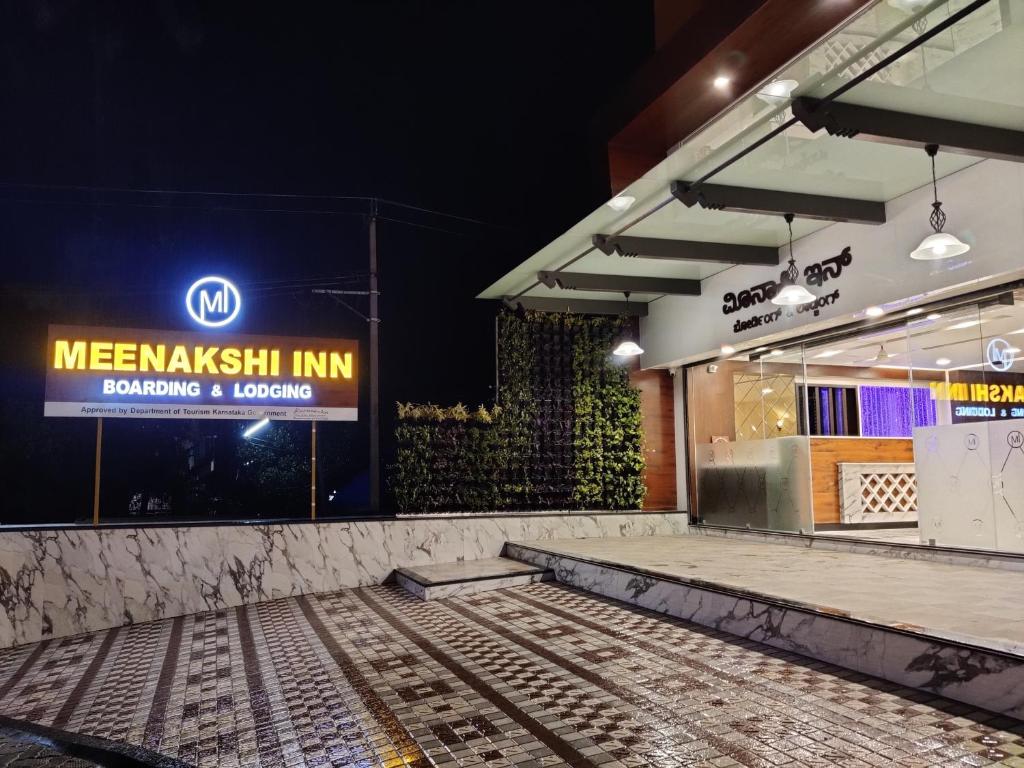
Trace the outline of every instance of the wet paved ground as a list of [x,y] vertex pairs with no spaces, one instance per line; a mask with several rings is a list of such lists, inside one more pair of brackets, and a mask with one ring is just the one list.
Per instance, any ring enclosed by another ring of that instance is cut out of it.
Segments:
[[68,756],[57,750],[43,744],[27,742],[0,734],[0,768],[95,768],[100,764],[90,761]]
[[539,584],[426,604],[390,586],[277,601],[52,641],[0,653],[0,713],[134,744],[201,765],[514,766],[843,766],[1024,765],[1024,724],[680,622],[666,619],[557,585]]

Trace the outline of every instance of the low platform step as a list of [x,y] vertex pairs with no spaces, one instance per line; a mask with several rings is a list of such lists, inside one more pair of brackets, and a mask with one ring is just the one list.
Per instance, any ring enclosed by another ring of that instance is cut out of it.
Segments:
[[546,567],[538,566],[508,558],[494,558],[419,566],[402,567],[395,570],[397,583],[412,594],[424,600],[470,595],[486,591],[524,585],[554,579],[553,572]]
[[1024,572],[906,560],[869,554],[827,551],[715,537],[684,536],[549,540],[506,544],[506,555],[537,567],[551,568],[561,583],[819,660],[1024,720],[1024,624],[1019,606],[1024,587]]

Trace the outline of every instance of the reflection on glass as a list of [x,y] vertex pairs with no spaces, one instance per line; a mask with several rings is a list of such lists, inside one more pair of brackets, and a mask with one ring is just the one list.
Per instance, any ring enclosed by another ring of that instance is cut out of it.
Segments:
[[694,507],[705,523],[748,526],[770,530],[794,531],[810,529],[810,493],[806,438],[799,435],[799,421],[796,389],[801,367],[798,354],[794,361],[775,357],[750,360],[746,355],[709,366],[688,369],[691,456],[695,457],[691,471],[691,487],[695,489]]
[[810,436],[810,459],[814,496],[813,517],[816,533],[828,535],[893,535],[916,541],[917,514],[912,457],[912,412],[917,402],[927,409],[924,393],[916,391],[909,378],[909,361],[904,327],[878,327],[850,337],[804,346],[805,374],[800,387],[804,428]]
[[1015,339],[1020,339],[1024,328],[1024,309],[1020,291],[1013,298],[946,313],[929,324],[915,324],[910,331],[914,353],[914,376],[927,381],[936,412],[935,425],[915,423],[914,437],[921,509],[922,539],[939,545],[1024,552],[1024,419],[1024,371]]
[[704,443],[697,446],[696,458],[701,519],[705,523],[780,531],[810,531],[809,467],[806,437],[797,436],[737,442]]
[[845,337],[834,337],[757,360],[743,355],[709,366],[688,369],[691,475],[695,508],[703,522],[775,530],[810,530],[826,536],[850,536],[901,543],[1024,552],[1024,290],[975,305],[917,312],[899,322],[882,324]]

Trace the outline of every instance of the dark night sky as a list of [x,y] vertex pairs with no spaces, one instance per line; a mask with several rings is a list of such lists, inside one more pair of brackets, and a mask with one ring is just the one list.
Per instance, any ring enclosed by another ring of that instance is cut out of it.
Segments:
[[[42,404],[37,343],[48,322],[180,326],[180,292],[196,274],[220,269],[244,283],[330,276],[365,270],[365,225],[360,217],[242,210],[267,207],[355,211],[358,204],[336,200],[180,196],[53,189],[62,186],[380,197],[486,221],[495,227],[391,210],[458,234],[383,222],[381,233],[383,308],[383,402],[387,413],[395,399],[480,402],[492,397],[494,304],[473,300],[479,290],[596,205],[607,193],[595,182],[588,142],[588,120],[652,49],[651,5],[640,0],[504,3],[468,2],[70,2],[9,0],[0,5],[0,252],[4,265],[4,396]],[[363,335],[362,321],[319,298],[273,294],[253,304],[241,331]],[[437,347],[455,338],[464,346],[455,352]]]

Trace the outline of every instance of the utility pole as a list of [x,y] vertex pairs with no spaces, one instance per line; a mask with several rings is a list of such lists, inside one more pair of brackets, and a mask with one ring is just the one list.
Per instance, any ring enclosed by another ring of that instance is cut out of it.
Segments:
[[370,369],[369,376],[370,398],[369,408],[370,430],[369,442],[370,460],[370,506],[373,513],[380,513],[380,415],[379,392],[379,295],[377,245],[377,214],[378,202],[376,198],[372,201],[371,217],[369,223],[369,347]]

